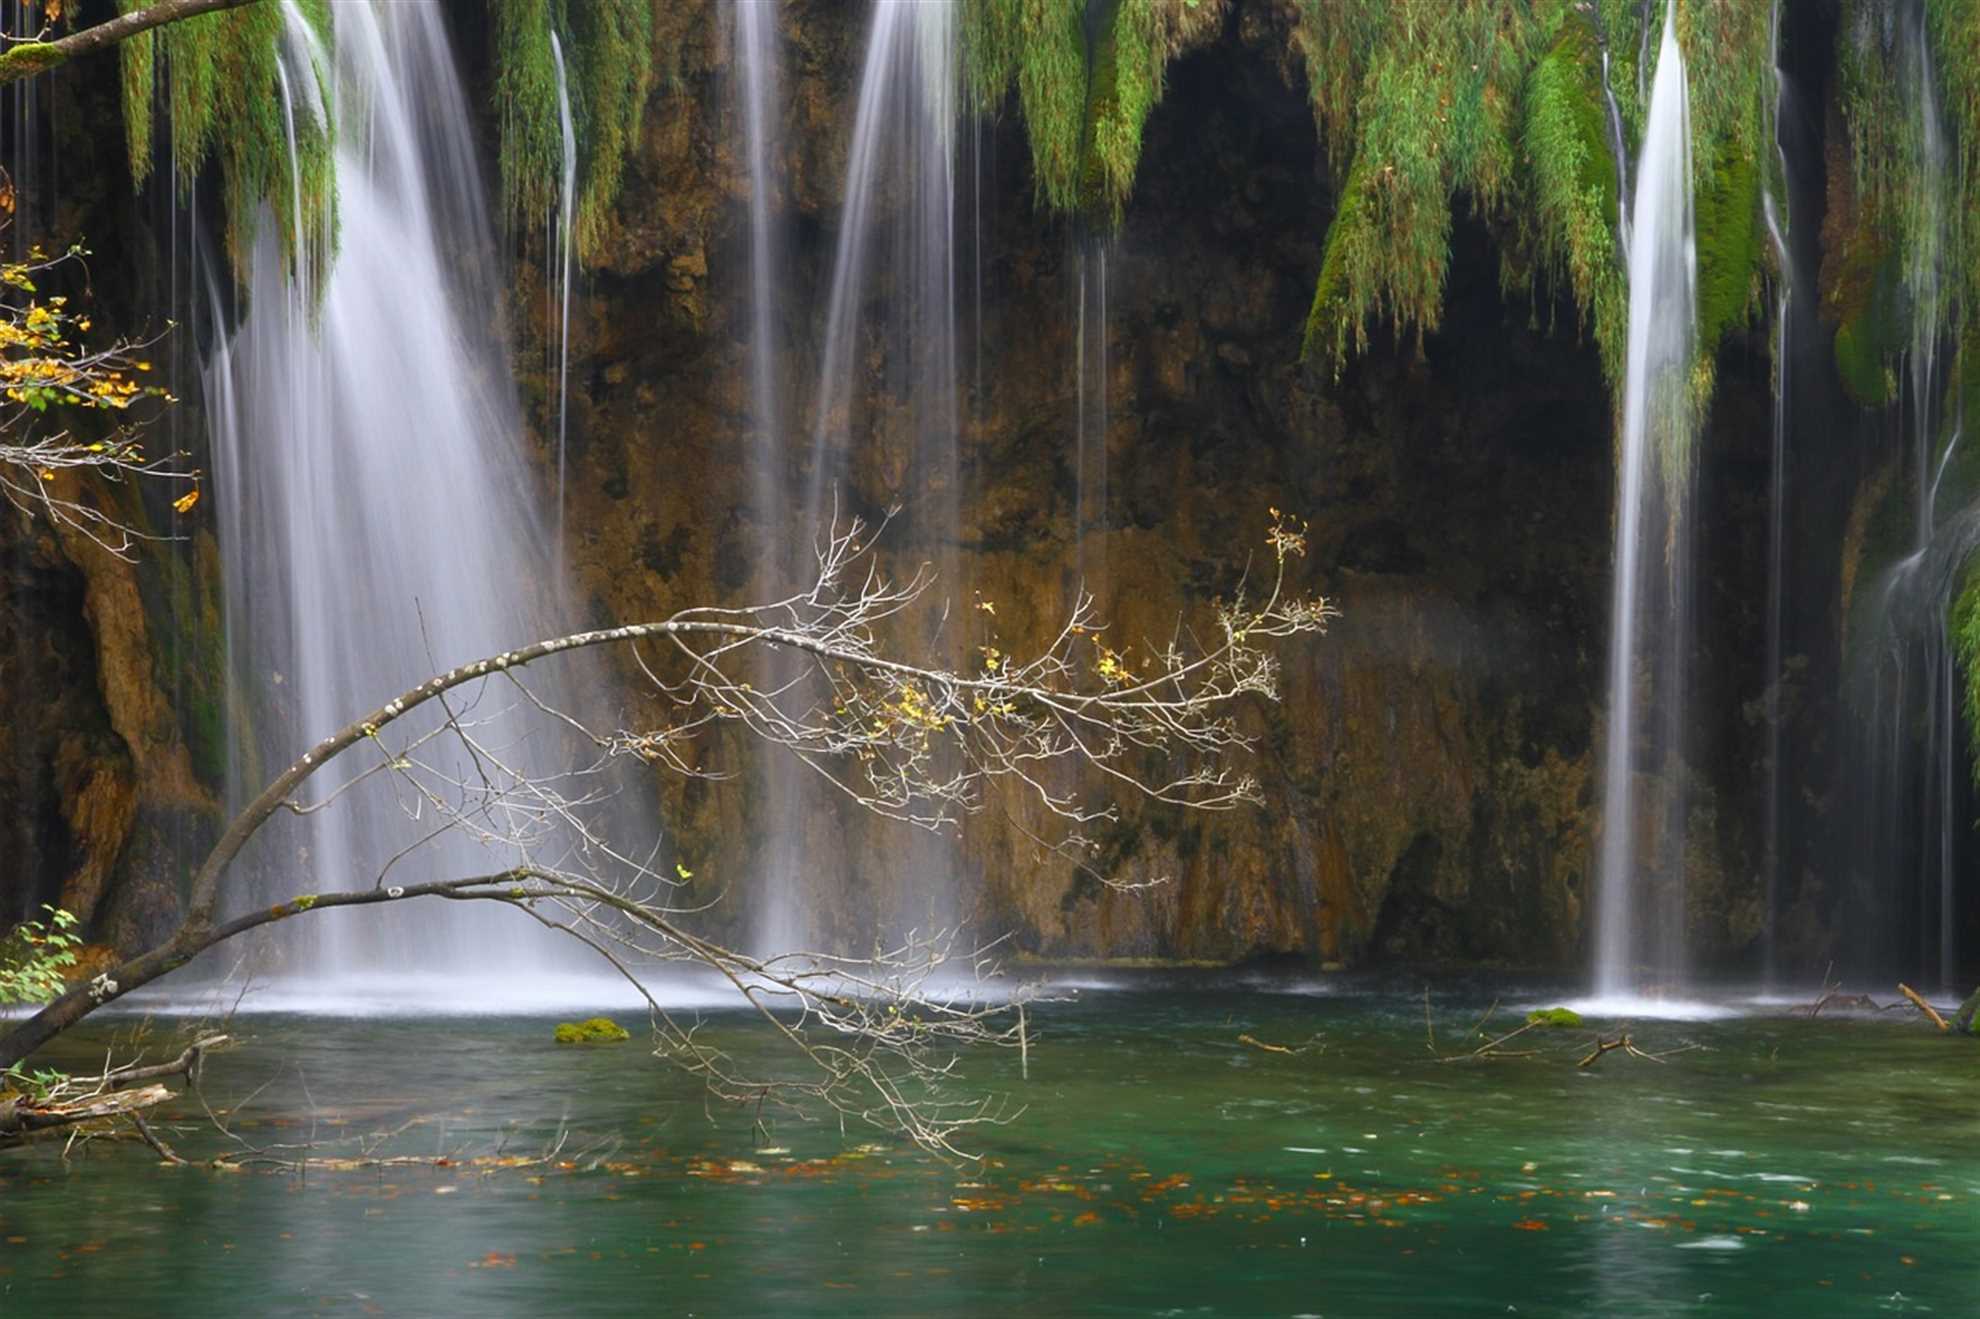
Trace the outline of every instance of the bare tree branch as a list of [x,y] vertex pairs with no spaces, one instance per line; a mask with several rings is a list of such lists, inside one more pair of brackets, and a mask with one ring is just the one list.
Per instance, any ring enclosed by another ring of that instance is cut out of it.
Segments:
[[[887,578],[861,523],[835,526],[818,549],[818,578],[804,591],[753,609],[687,608],[661,621],[577,633],[494,655],[435,676],[322,740],[280,774],[231,823],[193,878],[185,921],[168,941],[67,992],[0,1039],[0,1067],[16,1062],[97,1008],[161,977],[215,944],[306,912],[420,899],[503,902],[589,947],[646,997],[660,1054],[705,1078],[712,1094],[735,1103],[770,1103],[879,1125],[946,1154],[969,1126],[1009,1120],[1005,1108],[949,1089],[963,1049],[977,1045],[1030,1050],[1021,1004],[944,997],[931,978],[959,956],[977,973],[993,966],[994,948],[960,949],[955,931],[906,936],[899,946],[857,958],[797,949],[759,958],[705,939],[683,924],[679,879],[616,844],[591,816],[611,794],[606,771],[628,761],[663,771],[702,776],[686,749],[704,731],[733,722],[811,767],[864,810],[941,831],[982,808],[992,783],[1013,784],[1065,827],[1069,849],[1089,821],[1113,818],[1114,807],[1044,783],[1048,764],[1083,764],[1101,783],[1178,807],[1218,811],[1261,800],[1258,782],[1223,763],[1249,746],[1236,708],[1251,696],[1277,697],[1278,666],[1266,643],[1324,630],[1335,611],[1324,601],[1285,594],[1287,561],[1304,553],[1303,528],[1276,514],[1268,532],[1274,571],[1268,589],[1215,604],[1213,641],[1199,645],[1187,627],[1141,656],[1112,647],[1085,594],[1048,646],[1022,657],[1000,645],[990,601],[973,624],[976,662],[965,671],[893,658],[882,642],[933,584],[925,568],[900,585]],[[220,920],[221,877],[271,815],[326,810],[364,779],[394,783],[421,836],[385,862],[370,888],[301,897]],[[724,979],[808,1065],[800,1077],[752,1073],[677,1020],[644,988],[643,974],[666,963],[695,963]],[[554,654],[629,644],[673,716],[662,728],[598,730],[543,700],[526,680],[529,666]],[[490,691],[506,692],[590,742],[593,760],[559,774],[533,770],[488,735],[506,712],[481,709]],[[494,874],[399,884],[386,881],[429,840],[455,832],[519,858]],[[377,760],[312,802],[302,792],[323,768],[365,746]],[[401,733],[403,719],[425,706],[440,712],[440,725]],[[802,672],[762,682],[764,672],[788,673],[771,655],[803,656]]]

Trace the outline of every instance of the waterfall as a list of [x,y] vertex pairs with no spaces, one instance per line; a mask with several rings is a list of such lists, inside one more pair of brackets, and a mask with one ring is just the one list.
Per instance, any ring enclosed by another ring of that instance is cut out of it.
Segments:
[[557,259],[555,282],[559,307],[557,331],[558,357],[556,520],[552,543],[560,567],[565,543],[564,523],[567,446],[569,334],[575,224],[576,141],[562,43],[553,28],[549,36],[556,76],[561,152],[559,207],[556,229]]
[[[206,375],[232,672],[246,699],[237,724],[260,734],[235,767],[230,795],[239,803],[267,772],[361,712],[444,667],[554,632],[558,619],[547,532],[535,503],[500,333],[501,285],[468,113],[437,4],[339,4],[334,61],[313,43],[292,2],[283,8],[296,39],[283,55],[288,116],[325,114],[316,86],[332,87],[337,115],[337,252],[320,289],[310,285],[308,262],[290,273],[273,224],[262,224],[252,256],[246,320],[212,352]],[[356,784],[360,754],[318,776],[310,796],[328,807],[263,837],[257,862],[279,896],[490,872],[518,857],[493,837],[505,821],[476,818],[468,829],[436,830],[433,809],[392,791],[389,774]],[[433,901],[362,912],[326,912],[289,924],[284,972],[308,978],[426,976],[453,1002],[473,977],[514,982],[561,961],[546,934],[517,912]],[[517,694],[490,688],[455,705],[502,761],[474,763],[439,740],[418,754],[466,782],[544,760],[546,738],[514,714]],[[435,726],[410,718],[393,726],[393,745]]]
[[[869,439],[862,426],[884,441],[906,441],[906,518],[930,540],[954,531],[956,516],[957,304],[954,263],[955,139],[959,116],[958,35],[955,6],[904,0],[879,0],[874,7],[860,86],[828,307],[816,416],[810,511],[813,525],[829,514],[829,493],[851,444]],[[885,357],[879,380],[868,370],[860,350],[877,337]],[[890,306],[891,323],[871,327],[864,322],[870,301]],[[904,424],[905,435],[885,433]]]
[[1596,990],[1605,997],[1632,989],[1637,968],[1646,964],[1660,979],[1682,972],[1685,794],[1682,738],[1689,582],[1689,501],[1692,482],[1690,379],[1695,333],[1695,268],[1688,89],[1675,26],[1675,0],[1669,0],[1638,169],[1629,259],[1629,332],[1619,479],[1609,674],[1610,705],[1597,892]]
[[[827,309],[813,425],[810,478],[798,534],[808,546],[847,491],[851,454],[860,451],[862,471],[878,471],[889,489],[867,491],[876,498],[898,498],[901,509],[888,543],[905,569],[924,561],[935,571],[934,602],[928,612],[937,622],[916,640],[939,658],[960,662],[961,608],[967,597],[957,550],[960,516],[956,155],[960,121],[958,5],[911,0],[877,0],[873,7],[858,94]],[[928,899],[915,921],[922,928],[954,920],[954,856],[945,842],[916,834],[902,867]],[[907,919],[900,911],[878,913],[878,920]]]
[[[1787,219],[1770,177],[1763,188],[1763,215],[1780,271],[1775,306],[1775,363],[1771,445],[1765,670],[1765,753],[1762,835],[1764,903],[1762,939],[1763,981],[1771,989],[1777,978],[1777,925],[1781,899],[1781,684],[1783,680],[1786,579],[1785,541],[1792,298],[1795,284],[1793,256],[1787,240]],[[1774,0],[1770,17],[1771,44],[1775,54],[1774,138],[1782,189],[1789,191],[1789,163],[1783,132],[1790,85],[1781,62],[1782,0]]]
[[1629,158],[1626,146],[1624,125],[1620,108],[1615,97],[1611,80],[1611,58],[1606,38],[1602,48],[1602,79],[1611,149],[1617,171],[1618,237],[1622,248],[1626,253],[1631,244]]
[[[780,90],[780,68],[776,4],[747,0],[735,7],[735,41],[749,186],[750,280],[748,318],[749,417],[757,559],[766,578],[757,589],[761,598],[777,598],[794,588],[806,566],[802,558],[811,528],[794,525],[783,402],[778,383],[777,291],[782,282],[784,246],[777,219],[773,169]],[[793,949],[806,941],[801,880],[806,863],[804,838],[805,768],[790,756],[772,752],[762,757],[761,802],[769,826],[755,898],[754,940],[765,953]],[[773,683],[795,679],[791,664],[774,665]]]
[[1109,421],[1108,366],[1107,271],[1111,238],[1088,234],[1078,241],[1075,375],[1076,379],[1075,496],[1074,512],[1076,589],[1099,596],[1104,590],[1108,574],[1104,551],[1108,490],[1107,438]]
[[1947,294],[1947,254],[1955,250],[1961,215],[1922,5],[1906,4],[1895,13],[1893,59],[1907,115],[1905,144],[1919,184],[1904,200],[1910,206],[1901,282],[1910,321],[1899,410],[1912,486],[1912,549],[1877,581],[1851,681],[1863,754],[1858,758],[1871,810],[1857,838],[1858,901],[1874,915],[1871,958],[1946,987],[1957,972],[1954,919],[1958,839],[1968,827],[1960,706],[1947,614],[1970,558],[1980,546],[1980,503],[1944,514],[1940,487],[1963,439],[1964,400],[1955,397],[1948,416],[1943,350],[1953,331],[1954,309]]

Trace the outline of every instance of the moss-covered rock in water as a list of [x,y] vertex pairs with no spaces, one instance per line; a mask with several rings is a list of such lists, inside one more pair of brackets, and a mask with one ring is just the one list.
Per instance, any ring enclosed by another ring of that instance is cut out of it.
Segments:
[[1960,1030],[1973,1035],[1980,1036],[1980,989],[1977,989],[1966,998],[1955,1017],[1955,1025]]
[[631,1038],[628,1031],[609,1018],[597,1017],[578,1023],[560,1023],[555,1030],[555,1041],[560,1044],[584,1044],[625,1042]]
[[1552,1028],[1577,1028],[1583,1026],[1583,1020],[1580,1014],[1571,1009],[1563,1007],[1538,1009],[1528,1013],[1526,1020],[1528,1026]]

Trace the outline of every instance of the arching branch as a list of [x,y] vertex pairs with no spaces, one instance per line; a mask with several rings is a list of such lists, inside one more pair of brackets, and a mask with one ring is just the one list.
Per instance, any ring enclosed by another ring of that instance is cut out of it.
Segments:
[[158,0],[150,5],[52,41],[32,40],[17,43],[0,55],[0,86],[47,71],[78,57],[106,49],[122,41],[164,25],[211,12],[244,6],[260,0]]

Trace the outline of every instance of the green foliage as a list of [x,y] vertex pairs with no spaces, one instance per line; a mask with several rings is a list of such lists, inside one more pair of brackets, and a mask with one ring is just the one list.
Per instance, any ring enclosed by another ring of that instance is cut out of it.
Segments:
[[609,1018],[597,1017],[578,1023],[561,1023],[555,1029],[555,1041],[560,1044],[581,1044],[625,1042],[631,1038],[628,1031]]
[[[227,224],[227,247],[237,272],[245,271],[264,202],[281,233],[292,263],[322,268],[330,255],[329,218],[334,212],[334,128],[332,75],[327,56],[331,34],[328,0],[298,0],[315,40],[312,59],[315,88],[294,88],[294,158],[292,162],[280,63],[285,21],[283,7],[272,3],[247,5],[169,23],[121,43],[126,133],[134,182],[142,186],[151,174],[154,156],[153,109],[162,102],[169,116],[169,150],[173,169],[188,186],[210,159],[219,161]],[[117,0],[122,13],[146,8],[149,0]],[[311,105],[327,108],[321,115],[309,112]]]
[[1980,17],[1970,0],[1925,0],[1927,27],[1932,38],[1941,110],[1953,128],[1954,174],[1962,183],[1962,194],[1954,208],[1956,234],[1952,257],[1961,294],[1955,320],[1955,333],[1962,332],[1980,309],[1980,220],[1975,213],[1980,204]]
[[24,1063],[17,1063],[0,1074],[0,1099],[14,1094],[24,1099],[31,1105],[42,1105],[50,1102],[58,1096],[70,1079],[65,1073],[51,1069],[29,1070]]
[[549,36],[556,31],[562,44],[578,154],[574,227],[579,255],[588,258],[600,251],[623,180],[626,160],[637,143],[646,100],[653,83],[653,12],[649,0],[492,0],[491,49],[494,73],[493,92],[500,116],[500,177],[504,206],[526,227],[538,225],[560,204],[562,145],[555,57]]
[[1526,210],[1527,238],[1540,269],[1566,281],[1592,330],[1612,387],[1622,380],[1628,333],[1628,301],[1617,229],[1618,187],[1602,86],[1599,38],[1587,14],[1573,9],[1562,15],[1558,36],[1527,77],[1521,133],[1521,162],[1530,177],[1531,204]]
[[0,1005],[44,1003],[56,997],[67,987],[63,973],[75,964],[82,940],[76,932],[77,918],[66,910],[43,905],[49,919],[24,921],[0,940]]
[[1438,327],[1448,264],[1453,197],[1463,192],[1482,213],[1495,214],[1509,199],[1514,183],[1513,135],[1529,59],[1539,33],[1532,10],[1521,0],[1300,0],[1296,44],[1305,61],[1318,127],[1338,173],[1347,170],[1307,328],[1305,351],[1330,350],[1337,368],[1350,348],[1365,349],[1370,322],[1380,318],[1421,335]]
[[[1639,54],[1654,56],[1664,17],[1658,5],[1645,32],[1636,0],[1299,0],[1295,45],[1304,59],[1317,127],[1342,185],[1306,332],[1306,352],[1329,351],[1337,369],[1348,352],[1366,348],[1370,322],[1383,319],[1422,335],[1439,325],[1450,245],[1451,209],[1460,195],[1503,232],[1507,286],[1524,287],[1536,273],[1566,282],[1591,329],[1613,386],[1620,386],[1627,335],[1627,294],[1617,226],[1617,189],[1601,66],[1605,47],[1610,57],[1609,81],[1628,137],[1642,133]],[[1752,317],[1767,251],[1761,240],[1761,162],[1771,160],[1772,58],[1767,6],[1689,0],[1679,8],[1679,41],[1696,55],[1689,61],[1700,264],[1700,400],[1710,391],[1710,357],[1726,334]]]
[[1976,782],[1980,782],[1980,557],[1968,563],[1963,587],[1952,603],[1947,621],[1948,638],[1965,679],[1963,702],[1965,722],[1974,745]]
[[1563,1007],[1540,1009],[1529,1012],[1526,1018],[1526,1025],[1547,1028],[1579,1028],[1583,1026],[1583,1019],[1580,1014],[1571,1009]]
[[969,0],[963,15],[964,62],[970,97],[980,112],[995,112],[1015,85],[1031,143],[1034,179],[1041,202],[1054,209],[1080,213],[1096,223],[1117,225],[1139,163],[1145,120],[1163,94],[1166,66],[1177,54],[1214,33],[1223,16],[1225,0],[1117,0],[1090,8],[1083,0]]
[[7,48],[0,56],[0,83],[9,82],[41,73],[61,65],[66,58],[58,47],[52,43],[25,41]]
[[[1980,32],[1970,0],[1922,0],[1924,29],[1947,154],[1939,190],[1930,185],[1931,163],[1915,101],[1920,74],[1901,37],[1909,8],[1900,0],[1847,0],[1838,47],[1838,94],[1848,131],[1855,203],[1826,308],[1837,325],[1836,356],[1839,371],[1857,401],[1874,406],[1890,401],[1897,358],[1912,345],[1896,326],[1936,310],[1937,329],[1958,341],[1980,300],[1980,226],[1969,219],[1980,202]],[[1936,296],[1937,307],[1919,304]]]
[[1698,351],[1702,362],[1709,364],[1727,333],[1748,323],[1760,301],[1763,247],[1761,180],[1756,160],[1747,152],[1756,139],[1723,139],[1719,155],[1701,175],[1695,197]]

